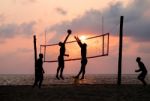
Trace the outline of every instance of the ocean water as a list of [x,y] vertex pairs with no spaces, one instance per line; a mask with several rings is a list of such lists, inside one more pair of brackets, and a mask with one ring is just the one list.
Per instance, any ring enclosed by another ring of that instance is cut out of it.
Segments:
[[[19,75],[13,74],[6,75],[4,74],[0,74],[0,85],[32,85],[34,82],[34,75],[29,74],[27,75],[28,74],[23,74]],[[90,74],[86,75],[84,80],[77,81],[79,82],[77,83],[84,84],[116,84],[117,82],[117,75],[111,74],[91,74],[89,75]],[[72,84],[76,83],[75,79],[73,79],[73,76],[75,75],[64,75],[65,79],[63,80],[57,80],[55,77],[55,75],[44,75],[43,85],[60,84]],[[142,84],[137,78],[138,75],[133,74],[129,74],[127,75],[122,75],[122,84]],[[150,75],[147,75],[146,79],[145,79],[150,85]]]

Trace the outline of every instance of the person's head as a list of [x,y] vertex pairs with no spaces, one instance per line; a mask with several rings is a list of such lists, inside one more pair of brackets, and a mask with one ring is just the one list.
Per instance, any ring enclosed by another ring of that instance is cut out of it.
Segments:
[[137,62],[140,62],[141,60],[140,56],[139,58],[138,56],[136,59]]
[[83,47],[87,47],[87,44],[85,43],[83,43]]
[[41,58],[43,58],[43,54],[41,52],[39,55],[39,58],[43,59]]
[[61,42],[59,42],[59,46],[62,46],[64,44]]

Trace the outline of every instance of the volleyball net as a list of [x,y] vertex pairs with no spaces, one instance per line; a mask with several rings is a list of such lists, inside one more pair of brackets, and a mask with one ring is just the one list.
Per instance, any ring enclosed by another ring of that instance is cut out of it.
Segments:
[[[87,57],[88,59],[93,58],[101,57],[104,56],[108,56],[109,52],[109,33],[104,34],[100,35],[99,35],[86,38],[83,43],[86,43],[87,45]],[[40,53],[43,53],[44,58],[44,62],[57,62],[57,59],[59,55],[60,46],[59,48],[58,42],[57,44],[41,45],[40,46]],[[68,41],[70,42],[66,42],[65,46],[66,48],[66,52],[64,53],[69,54],[69,57],[65,57],[65,61],[69,61],[80,60],[81,58],[81,50],[79,46],[76,41]],[[82,39],[81,42],[83,41]]]

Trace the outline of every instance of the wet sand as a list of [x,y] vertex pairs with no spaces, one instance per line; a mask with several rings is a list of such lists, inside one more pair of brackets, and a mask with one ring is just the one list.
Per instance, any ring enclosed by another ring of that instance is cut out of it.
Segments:
[[43,85],[41,89],[37,88],[38,87],[32,88],[32,87],[28,85],[20,86],[22,85],[16,86],[0,86],[0,101],[150,101],[150,85],[146,86],[145,87],[139,84],[139,85],[134,84],[124,85],[118,86],[114,84],[84,84],[78,85],[68,84],[60,84],[62,85],[56,84],[58,85],[55,84],[51,85]]

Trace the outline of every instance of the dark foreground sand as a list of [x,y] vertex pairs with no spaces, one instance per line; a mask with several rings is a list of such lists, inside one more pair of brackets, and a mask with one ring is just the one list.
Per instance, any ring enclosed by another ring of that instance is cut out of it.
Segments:
[[150,101],[150,87],[149,85],[144,87],[141,85],[124,85],[118,86],[114,84],[115,85],[98,85],[94,84],[95,85],[54,85],[44,86],[40,89],[36,88],[32,88],[31,86],[0,86],[0,101]]

